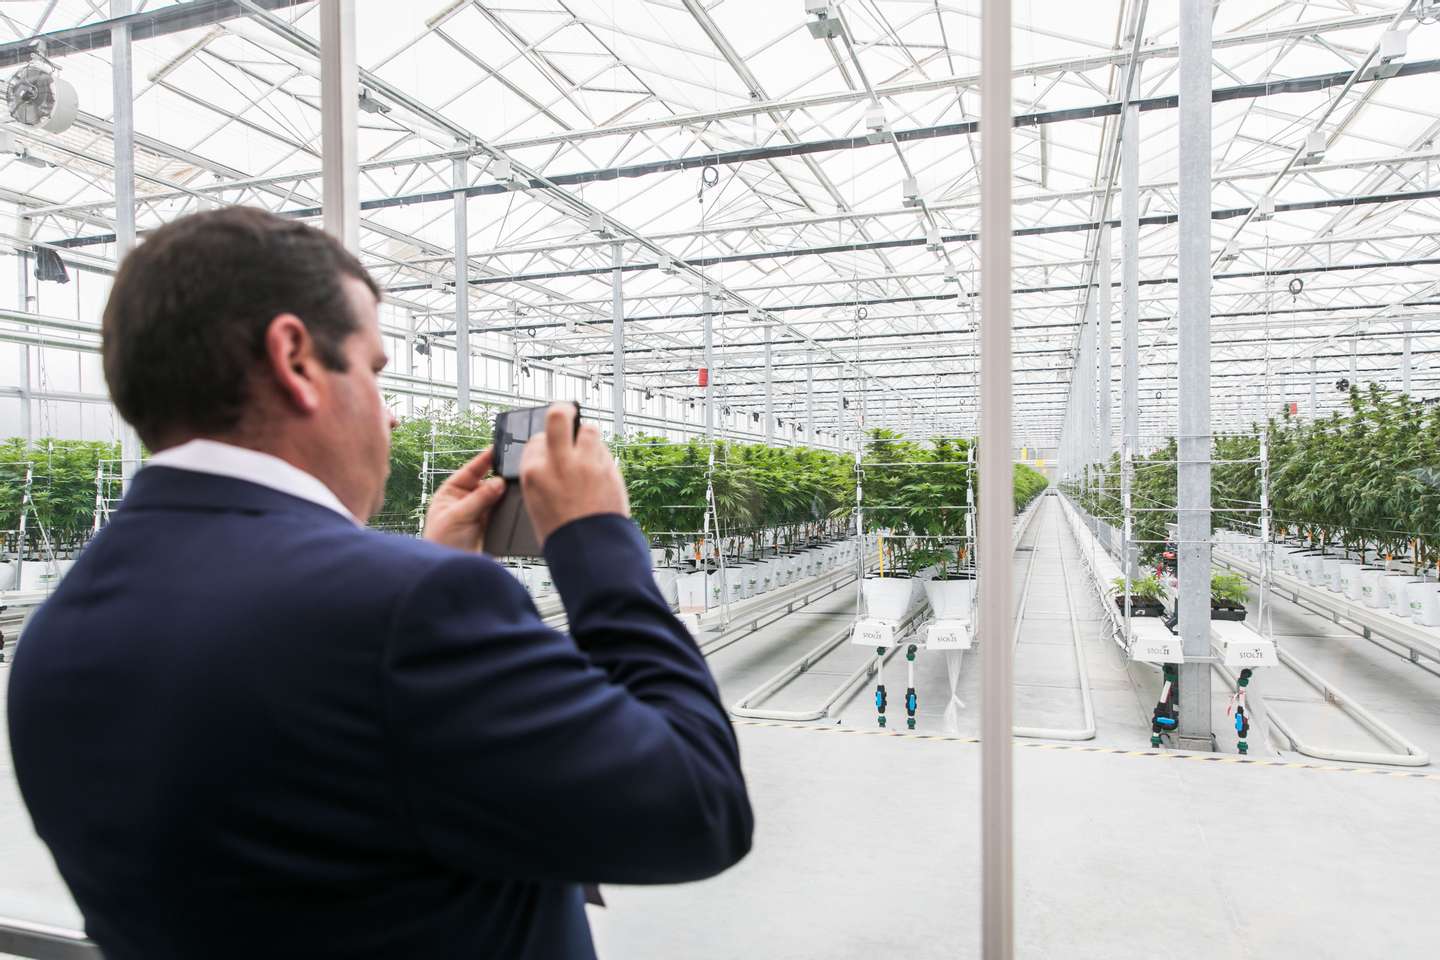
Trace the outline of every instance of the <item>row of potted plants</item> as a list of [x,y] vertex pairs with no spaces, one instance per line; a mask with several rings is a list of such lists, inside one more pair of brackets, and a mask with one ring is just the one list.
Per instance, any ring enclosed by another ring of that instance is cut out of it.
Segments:
[[[1163,580],[1157,572],[1150,572],[1128,582],[1131,617],[1165,617],[1167,604],[1171,601],[1175,585],[1172,578]],[[1211,577],[1211,619],[1244,621],[1247,611],[1248,588],[1243,578],[1238,575],[1215,570]],[[1120,612],[1125,611],[1127,580],[1122,576],[1112,580],[1113,601]]]
[[[875,536],[876,567],[861,585],[867,614],[880,620],[899,621],[923,597],[928,599],[937,620],[967,619],[975,590],[973,510],[978,500],[978,473],[971,443],[964,439],[938,438],[927,445],[905,439],[892,431],[874,430],[868,436],[860,466],[862,477],[861,507],[867,533]],[[1014,464],[1014,512],[1022,511],[1048,487],[1048,479],[1026,464]]]
[[[679,443],[640,434],[615,449],[629,492],[632,515],[651,541],[657,579],[663,591],[683,610],[707,609],[723,601],[738,602],[837,568],[857,558],[851,537],[856,476],[853,456],[806,448],[693,440]],[[714,512],[706,519],[712,495]]]
[[[1440,625],[1440,478],[1435,452],[1440,449],[1440,407],[1373,385],[1366,389],[1350,388],[1347,411],[1314,421],[1301,421],[1286,409],[1264,426],[1269,468],[1273,539],[1281,548],[1272,555],[1276,568],[1373,606],[1430,625]],[[1212,451],[1212,521],[1234,547],[1255,541],[1261,488],[1259,428],[1254,433],[1216,436]],[[1168,528],[1175,523],[1176,447],[1174,440],[1135,460],[1132,478],[1133,530],[1145,561],[1162,559]],[[1119,455],[1103,465],[1092,465],[1064,488],[1078,506],[1103,522],[1118,525],[1121,520]],[[1342,580],[1340,570],[1354,570],[1349,580]]]
[[1221,531],[1217,536],[1217,547],[1247,562],[1258,564],[1268,551],[1269,567],[1276,572],[1418,625],[1440,627],[1440,584],[1400,569],[1365,563],[1343,552],[1290,543],[1262,543],[1258,537],[1234,531]]
[[[1304,422],[1286,411],[1265,425],[1270,473],[1270,503],[1276,537],[1367,561],[1404,559],[1423,571],[1440,569],[1440,430],[1440,406],[1371,385],[1368,389],[1350,388],[1347,413]],[[1217,436],[1213,447],[1212,513],[1217,528],[1255,529],[1260,498],[1259,427],[1254,433]],[[1173,438],[1152,453],[1135,458],[1131,490],[1135,536],[1147,558],[1160,553],[1168,525],[1175,523],[1176,447]],[[1064,489],[1081,508],[1106,523],[1119,524],[1121,515],[1119,454],[1106,463],[1089,466]]]
[[[70,556],[89,538],[94,526],[97,492],[97,478],[102,460],[118,460],[120,453],[117,443],[43,438],[31,441],[16,437],[0,441],[0,536],[5,537],[0,552],[9,558],[21,553],[28,561]],[[31,473],[29,512],[26,516],[25,544],[18,542],[27,464]]]

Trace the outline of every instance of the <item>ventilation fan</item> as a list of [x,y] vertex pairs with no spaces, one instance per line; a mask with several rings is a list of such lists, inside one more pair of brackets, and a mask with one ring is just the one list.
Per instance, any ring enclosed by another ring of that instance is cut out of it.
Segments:
[[6,93],[7,108],[11,118],[22,125],[39,128],[52,133],[61,133],[72,125],[78,114],[78,96],[73,86],[42,67],[30,64],[21,68],[10,78]]
[[1346,378],[1340,378],[1335,384],[1336,391],[1345,392],[1349,390],[1351,385],[1349,380]]

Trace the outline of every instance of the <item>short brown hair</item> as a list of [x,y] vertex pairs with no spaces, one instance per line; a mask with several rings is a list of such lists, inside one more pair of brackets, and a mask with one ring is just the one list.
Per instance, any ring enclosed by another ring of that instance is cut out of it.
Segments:
[[239,426],[251,399],[250,382],[265,355],[264,333],[277,315],[291,312],[304,322],[324,363],[333,370],[346,369],[342,343],[359,326],[340,281],[345,275],[362,281],[379,300],[379,289],[359,261],[330,235],[302,223],[253,208],[231,207],[182,217],[154,231],[122,262],[102,317],[104,374],[116,408],[151,448],[190,435],[222,433]]

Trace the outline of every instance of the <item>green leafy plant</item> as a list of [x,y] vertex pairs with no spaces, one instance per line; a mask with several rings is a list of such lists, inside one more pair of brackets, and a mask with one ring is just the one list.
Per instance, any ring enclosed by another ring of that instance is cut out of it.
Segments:
[[32,511],[26,518],[26,543],[22,545],[11,541],[10,547],[35,557],[72,552],[85,542],[93,530],[97,492],[97,480],[102,460],[118,460],[120,453],[117,442],[41,439],[27,443],[23,438],[11,438],[0,443],[0,531],[17,531],[24,488],[25,463],[31,464],[32,482],[30,490]]
[[[1166,594],[1165,587],[1153,573],[1129,581],[1129,595],[1132,599],[1156,602],[1162,601]],[[1117,595],[1124,596],[1126,588],[1126,578],[1118,577],[1112,581],[1112,585]]]
[[1211,583],[1211,598],[1213,603],[1242,606],[1246,603],[1248,596],[1247,586],[1243,578],[1236,574],[1218,572],[1212,572]]

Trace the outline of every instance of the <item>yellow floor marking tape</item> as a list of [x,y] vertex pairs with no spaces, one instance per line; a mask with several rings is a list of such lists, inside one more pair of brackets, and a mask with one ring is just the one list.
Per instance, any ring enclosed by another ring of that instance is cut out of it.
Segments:
[[[1415,771],[1279,760],[1227,754],[1213,754],[1157,749],[1132,750],[1121,748],[1023,740],[1016,740],[1015,745],[1026,749],[1053,750],[1199,762],[1225,763],[1327,772],[1341,772],[1416,780],[1440,781],[1440,773],[1426,773]],[[741,719],[731,717],[732,725],[776,728],[812,732],[830,732],[929,741],[939,741],[973,745],[981,742],[979,738],[932,734],[921,734],[895,730]]]

